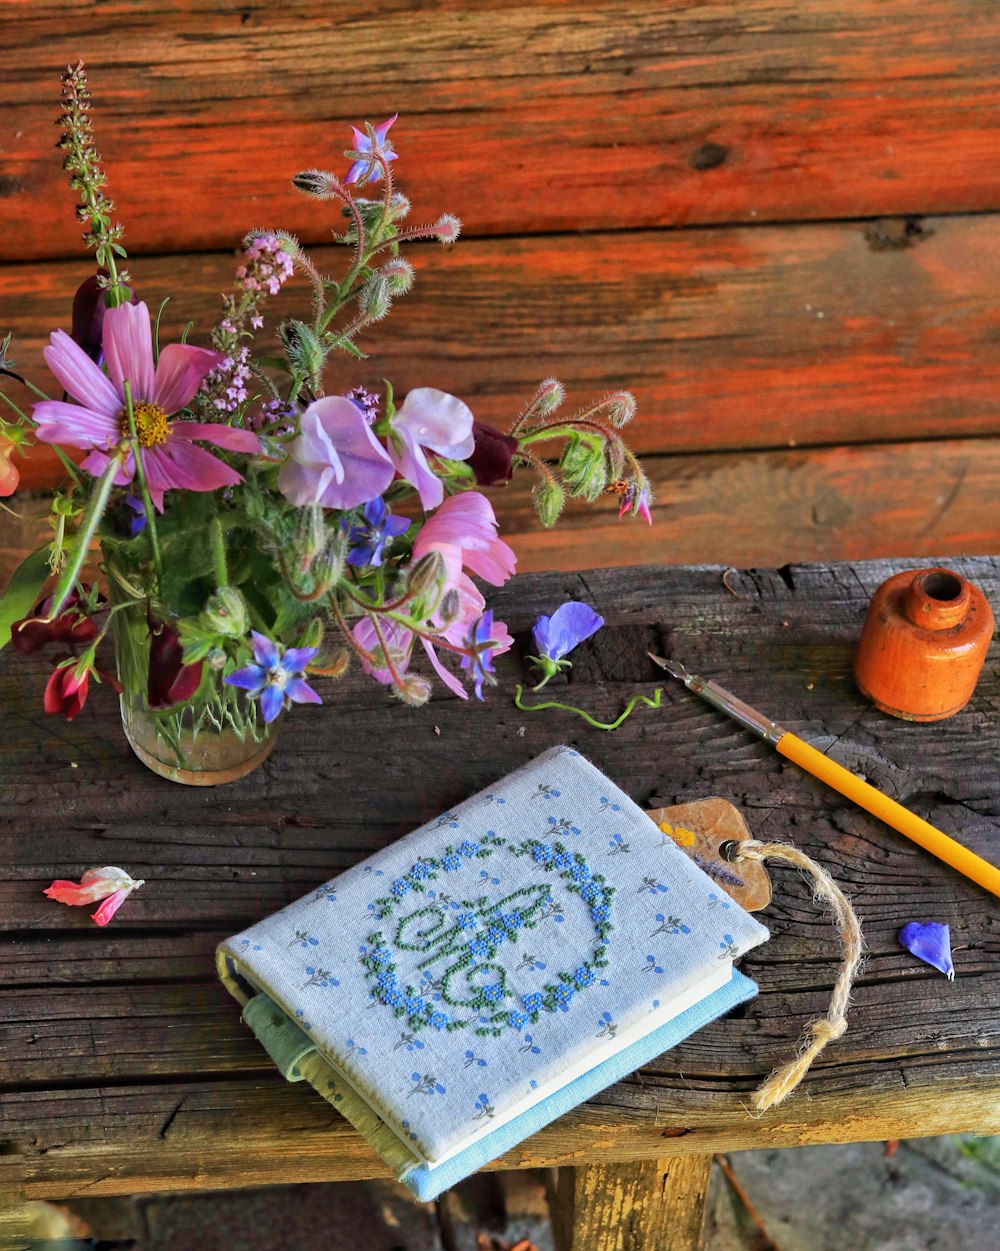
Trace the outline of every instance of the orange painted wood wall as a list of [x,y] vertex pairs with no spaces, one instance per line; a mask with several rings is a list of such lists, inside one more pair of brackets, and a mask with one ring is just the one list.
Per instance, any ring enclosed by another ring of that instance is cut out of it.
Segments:
[[[416,248],[417,287],[363,343],[371,359],[333,370],[327,384],[436,385],[463,395],[482,419],[504,425],[543,376],[560,376],[572,402],[627,385],[640,401],[631,439],[646,458],[658,494],[653,531],[618,524],[613,501],[572,509],[554,536],[536,531],[525,482],[500,494],[497,511],[529,569],[657,560],[736,563],[997,551],[1000,535],[1000,2],[987,0],[746,0],[723,2],[400,0],[6,0],[0,10],[0,334],[13,329],[18,366],[41,374],[41,349],[51,328],[67,324],[73,289],[89,271],[54,142],[60,66],[83,56],[90,69],[98,130],[140,292],[152,305],[168,294],[166,334],[191,320],[206,335],[232,276],[234,246],[249,227],[281,225],[320,248],[330,239],[327,207],[299,196],[289,179],[300,167],[344,168],[351,123],[399,112],[396,171],[420,221],[452,210],[466,225],[456,249]],[[23,474],[28,486],[52,480],[53,461],[38,454]],[[288,314],[308,293],[290,286],[281,301]]]

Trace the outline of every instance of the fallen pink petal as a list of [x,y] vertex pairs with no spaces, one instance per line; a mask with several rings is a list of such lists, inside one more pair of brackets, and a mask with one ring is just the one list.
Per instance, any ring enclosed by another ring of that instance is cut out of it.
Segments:
[[87,869],[82,875],[79,883],[68,880],[55,880],[43,893],[48,897],[69,906],[81,906],[104,901],[91,918],[101,927],[107,924],[124,901],[132,891],[144,885],[144,879],[134,879],[120,867],[106,867]]

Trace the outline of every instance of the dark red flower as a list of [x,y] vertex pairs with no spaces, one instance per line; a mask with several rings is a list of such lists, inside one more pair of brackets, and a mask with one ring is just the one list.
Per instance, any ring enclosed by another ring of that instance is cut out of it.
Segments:
[[51,714],[61,714],[70,722],[82,709],[88,694],[90,670],[85,670],[81,677],[77,677],[75,665],[66,665],[54,669],[47,682],[44,694],[44,710]]
[[[50,643],[73,644],[87,644],[97,636],[98,630],[93,620],[83,612],[79,594],[73,590],[62,612],[51,622],[45,620],[52,607],[52,596],[39,602],[31,615],[13,623],[11,627],[11,645],[22,654],[32,654]],[[102,598],[98,603],[98,609],[103,608],[105,602]],[[83,583],[84,594],[89,593],[89,587]]]
[[165,623],[158,623],[150,619],[151,636],[147,696],[149,707],[158,711],[189,699],[195,694],[201,681],[203,666],[201,661],[187,665],[183,663],[181,642],[178,632],[171,626]]
[[[71,337],[96,363],[101,363],[103,356],[102,344],[104,315],[106,310],[104,291],[99,284],[99,277],[108,278],[108,271],[102,268],[79,286],[73,298]],[[138,298],[130,287],[130,303],[135,304]]]
[[516,439],[478,421],[473,421],[473,432],[476,447],[466,461],[472,467],[479,485],[490,486],[505,483],[511,480],[513,473],[513,457],[519,447]]

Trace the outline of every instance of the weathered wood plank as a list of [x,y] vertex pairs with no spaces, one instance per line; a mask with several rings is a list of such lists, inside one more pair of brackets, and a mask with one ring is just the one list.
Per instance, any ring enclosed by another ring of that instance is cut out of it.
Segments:
[[[272,1067],[266,1054],[239,1020],[239,1010],[218,982],[202,980],[212,976],[211,962],[194,962],[185,985],[102,985],[98,996],[90,986],[6,992],[0,1010],[0,1037],[4,1051],[3,1080],[8,1087],[57,1089],[83,1081],[99,1082],[113,1076],[116,1083],[262,1072]],[[908,1009],[930,983],[911,967],[893,970],[888,959],[861,978],[853,1000],[852,1029],[838,1047],[835,1059],[810,1077],[810,1095],[842,1088],[848,1070],[853,1081],[875,1087],[885,1080],[887,1058],[906,1074],[910,1087],[935,1083],[946,1051],[970,1078],[1000,1075],[1000,975],[973,974],[962,961],[963,993],[960,1004],[943,1003],[917,1027]],[[791,1051],[809,1017],[823,1014],[837,964],[829,931],[813,942],[813,960],[807,965],[782,952],[786,991],[774,988],[770,961],[751,962],[744,967],[762,982],[761,1001],[723,1026],[704,1030],[647,1068],[670,1088],[682,1080],[692,1089],[717,1090],[724,1067],[725,1083],[742,1089],[765,1075],[785,1051]],[[956,946],[969,936],[963,931],[954,935]]]
[[[321,1098],[276,1076],[239,1082],[175,1083],[154,1086],[85,1088],[51,1093],[0,1094],[0,1186],[33,1198],[69,1199],[75,1196],[206,1189],[384,1176],[384,1166],[357,1133]],[[876,1140],[966,1131],[990,1134],[1000,1130],[995,1083],[941,1083],[939,1088],[911,1090],[902,1081],[877,1093],[853,1088],[835,1095],[788,1102],[766,1125],[747,1114],[744,1095],[704,1095],[679,1088],[640,1110],[606,1101],[631,1088],[618,1084],[597,1101],[573,1111],[493,1163],[489,1168],[532,1168],[633,1160],[760,1147],[763,1133],[769,1146]]]
[[550,1198],[557,1251],[692,1251],[702,1251],[705,1209],[712,1156],[689,1155],[621,1164],[603,1164],[558,1169],[558,1183]]
[[[461,242],[452,250],[416,249],[417,283],[385,323],[360,342],[373,355],[365,362],[335,361],[326,382],[332,392],[361,382],[380,392],[387,376],[398,394],[431,383],[466,398],[480,419],[507,427],[542,378],[555,374],[568,388],[567,411],[621,386],[634,390],[640,408],[628,436],[641,453],[791,447],[995,434],[1000,432],[1000,357],[995,344],[995,292],[1000,286],[1000,215],[928,220],[926,237],[904,251],[873,251],[862,223],[756,228]],[[40,382],[48,376],[40,353],[52,329],[68,324],[72,292],[86,273],[86,264],[55,262],[0,271],[0,326],[12,326],[18,366]],[[137,289],[153,308],[168,294],[161,338],[168,342],[193,318],[203,341],[220,312],[219,292],[232,282],[233,258],[227,254],[144,259],[133,267]],[[272,303],[270,318],[306,313],[309,296],[297,282]],[[336,270],[341,257],[323,249],[318,263]],[[4,382],[13,399],[22,390]]]
[[0,39],[17,74],[8,76],[3,94],[0,258],[64,255],[76,246],[72,210],[52,144],[59,62],[82,55],[91,66],[99,103],[99,132],[132,249],[145,253],[224,247],[260,221],[277,222],[313,241],[324,236],[323,218],[288,186],[296,169],[342,163],[351,123],[401,112],[398,135],[405,186],[424,215],[450,209],[464,218],[473,234],[997,209],[1000,16],[994,6],[927,0],[916,23],[908,0],[746,0],[744,4],[533,3],[340,3],[335,20],[319,0],[272,5],[259,0],[162,0],[149,4],[8,0]]
[[[571,500],[555,530],[541,529],[531,498],[533,479],[524,473],[509,487],[489,491],[504,539],[516,550],[519,572],[565,571],[656,562],[667,564],[716,562],[736,567],[792,562],[884,558],[905,551],[917,565],[945,553],[986,554],[1000,550],[1000,520],[994,507],[1000,492],[1000,440],[979,438],[761,452],[647,457],[645,462],[656,496],[653,528],[617,518],[617,500],[610,498],[591,505]],[[20,509],[24,522],[0,517],[0,587],[28,552],[48,539],[44,500],[20,496],[11,502]]]
[[[44,718],[25,698],[25,680],[45,667],[0,653],[0,703],[6,710],[0,759],[0,913],[9,932],[0,951],[0,976],[21,969],[3,1001],[4,1078],[25,1088],[2,1096],[1,1174],[38,1194],[190,1187],[371,1174],[374,1157],[316,1096],[260,1075],[268,1069],[210,971],[202,940],[280,906],[558,739],[573,741],[640,801],[660,805],[720,793],[742,807],[754,832],[793,839],[834,871],[864,917],[870,956],[857,988],[849,1031],[809,1074],[804,1092],[763,1125],[745,1115],[746,1093],[775,1062],[789,1054],[805,1021],[824,1009],[837,960],[832,933],[797,875],[777,873],[770,943],[743,961],[763,995],[506,1157],[507,1166],[531,1167],[736,1149],[756,1143],[765,1128],[773,1145],[974,1129],[996,1132],[1000,1052],[996,908],[984,893],[756,743],[681,690],[668,688],[664,712],[643,714],[612,736],[587,729],[564,713],[538,718],[511,708],[508,690],[521,665],[516,655],[502,658],[502,689],[482,708],[446,698],[404,713],[358,674],[349,677],[327,706],[289,719],[278,751],[261,771],[217,794],[171,787],[142,770],[117,735],[112,703],[95,703],[70,727]],[[866,708],[849,682],[850,653],[870,591],[898,565],[883,563],[731,573],[705,567],[529,576],[494,598],[520,639],[535,614],[568,594],[589,598],[610,622],[553,689],[600,714],[616,711],[628,695],[659,680],[644,652],[651,646],[677,652],[989,857],[995,855],[1000,788],[995,769],[1000,672],[991,660],[969,707],[941,727],[896,722]],[[149,879],[105,932],[39,896],[50,877],[111,861]],[[894,939],[901,921],[917,915],[950,921],[959,976],[951,986],[901,953]],[[73,931],[86,931],[57,991],[45,991],[42,924],[55,940],[54,967]],[[956,563],[1000,604],[1000,561],[983,559]],[[138,967],[114,976],[134,937]],[[178,956],[189,960],[191,984],[177,986]],[[350,744],[338,728],[351,717]]]

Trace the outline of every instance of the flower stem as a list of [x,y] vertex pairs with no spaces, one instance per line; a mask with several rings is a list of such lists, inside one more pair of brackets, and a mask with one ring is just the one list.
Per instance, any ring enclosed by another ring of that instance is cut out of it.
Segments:
[[63,609],[86,559],[91,543],[107,504],[115,477],[123,462],[124,453],[120,449],[109,460],[97,483],[88,503],[76,535],[76,541],[71,558],[68,562],[52,594],[52,606],[45,622],[52,622]]
[[640,694],[632,698],[625,709],[615,721],[609,723],[597,721],[582,709],[567,704],[551,701],[533,705],[527,705],[522,702],[523,687],[519,683],[515,689],[515,706],[522,711],[540,711],[548,709],[558,709],[572,712],[580,716],[589,724],[598,729],[607,730],[617,729],[633,711],[640,702],[653,709],[661,707],[662,687],[656,688],[652,698]]
[[148,529],[158,587],[162,584],[162,556],[157,533],[154,510],[140,453],[140,448],[136,428],[130,381],[126,379],[122,382],[136,477],[138,481],[146,515]]
[[210,533],[215,569],[217,587],[222,588],[229,585],[229,581],[225,545],[222,523],[220,518],[216,515],[212,520],[210,527]]

